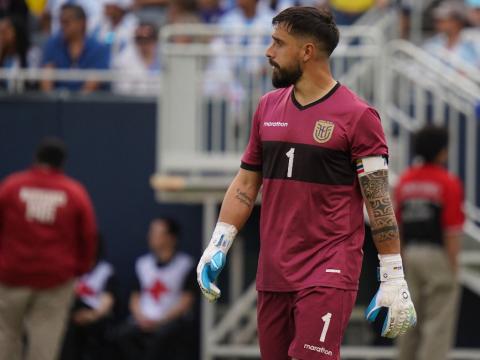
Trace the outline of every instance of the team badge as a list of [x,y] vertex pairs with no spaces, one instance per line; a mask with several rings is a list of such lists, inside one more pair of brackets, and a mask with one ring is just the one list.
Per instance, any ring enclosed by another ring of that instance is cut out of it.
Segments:
[[324,120],[318,120],[315,125],[314,131],[313,134],[314,139],[319,143],[325,143],[329,141],[330,140],[334,130],[335,126],[336,125],[332,122]]

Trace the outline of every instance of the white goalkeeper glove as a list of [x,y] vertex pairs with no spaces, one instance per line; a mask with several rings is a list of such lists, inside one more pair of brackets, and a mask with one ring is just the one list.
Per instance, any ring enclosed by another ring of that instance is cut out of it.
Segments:
[[368,321],[373,322],[376,318],[382,307],[388,308],[387,316],[383,324],[381,335],[388,338],[394,338],[407,332],[408,329],[416,324],[417,318],[415,309],[404,277],[401,255],[399,253],[394,255],[379,255],[380,264],[379,271],[379,275],[381,283],[377,292],[367,308],[365,314]]
[[212,302],[217,300],[221,294],[220,290],[214,283],[226,263],[226,256],[238,231],[235,226],[225,223],[219,222],[216,226],[210,242],[199,261],[197,268],[197,281],[205,297]]

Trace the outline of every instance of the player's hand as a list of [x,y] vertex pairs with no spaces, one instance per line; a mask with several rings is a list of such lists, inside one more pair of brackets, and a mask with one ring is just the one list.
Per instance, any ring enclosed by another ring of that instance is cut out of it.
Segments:
[[417,320],[416,312],[404,277],[402,263],[400,255],[387,256],[387,258],[380,256],[380,272],[379,272],[381,283],[379,289],[370,303],[366,310],[366,317],[369,322],[374,322],[382,308],[387,308],[387,314],[383,324],[381,335],[390,338],[394,338],[407,332],[407,330],[415,325]]
[[237,229],[232,225],[219,222],[215,229],[210,242],[203,254],[197,266],[197,280],[202,292],[207,299],[212,302],[217,300],[221,294],[220,290],[214,283],[226,263],[226,257],[227,253],[230,248],[237,233]]

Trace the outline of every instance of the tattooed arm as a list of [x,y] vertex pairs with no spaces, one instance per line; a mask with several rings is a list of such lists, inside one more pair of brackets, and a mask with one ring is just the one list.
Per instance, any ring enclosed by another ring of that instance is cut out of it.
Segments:
[[232,182],[227,191],[223,201],[219,217],[219,221],[233,225],[238,229],[241,229],[247,220],[251,213],[262,182],[261,172],[257,172],[241,169],[240,170]]
[[359,180],[361,189],[365,202],[370,221],[373,239],[379,254],[396,254],[400,253],[400,240],[398,228],[389,192],[388,177],[388,170],[378,170],[364,175],[360,175]]

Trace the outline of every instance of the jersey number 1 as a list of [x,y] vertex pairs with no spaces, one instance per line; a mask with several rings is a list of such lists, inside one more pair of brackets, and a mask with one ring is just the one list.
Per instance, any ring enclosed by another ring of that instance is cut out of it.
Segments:
[[290,149],[286,154],[286,155],[288,158],[288,165],[287,174],[287,178],[291,178],[292,177],[293,167],[294,158],[295,148],[290,148]]
[[327,334],[331,319],[332,315],[331,313],[326,313],[321,319],[323,320],[324,324],[322,332],[319,340],[321,341],[319,342],[324,342]]

